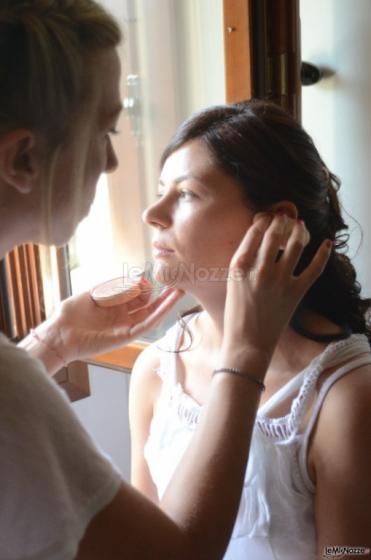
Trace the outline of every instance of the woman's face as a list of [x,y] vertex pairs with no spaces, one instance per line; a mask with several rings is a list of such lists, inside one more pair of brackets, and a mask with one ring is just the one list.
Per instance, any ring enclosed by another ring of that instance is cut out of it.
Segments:
[[58,244],[64,243],[69,239],[78,223],[88,214],[95,195],[98,179],[103,172],[111,172],[116,169],[118,162],[111,141],[111,135],[114,131],[122,107],[119,87],[120,75],[120,64],[118,55],[115,49],[109,49],[94,57],[94,76],[91,82],[95,92],[88,106],[82,108],[83,116],[72,132],[70,141],[65,144],[58,159],[54,175],[52,210],[53,243]]
[[225,279],[230,261],[242,238],[251,224],[254,212],[246,206],[238,183],[222,171],[213,160],[212,154],[201,140],[196,139],[189,142],[172,154],[166,161],[162,170],[159,182],[159,199],[144,212],[143,219],[154,228],[153,241],[153,253],[156,279],[167,285],[175,284],[179,287],[196,295],[200,289],[213,289],[225,285]]

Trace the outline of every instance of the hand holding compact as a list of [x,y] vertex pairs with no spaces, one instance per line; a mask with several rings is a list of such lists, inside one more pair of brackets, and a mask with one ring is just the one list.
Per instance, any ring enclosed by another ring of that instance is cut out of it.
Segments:
[[[52,317],[38,327],[34,332],[34,337],[43,343],[45,353],[48,348],[50,353],[54,352],[55,360],[46,362],[42,355],[38,355],[44,362],[49,372],[54,374],[61,366],[74,360],[82,359],[120,347],[137,338],[145,332],[158,324],[180,298],[184,295],[182,291],[170,288],[164,290],[154,301],[150,302],[152,291],[152,284],[144,278],[135,284],[131,283],[127,290],[114,291],[107,295],[107,290],[101,290],[83,293],[69,298],[62,302]],[[98,303],[93,298],[95,292]],[[103,304],[101,297],[106,298]]]

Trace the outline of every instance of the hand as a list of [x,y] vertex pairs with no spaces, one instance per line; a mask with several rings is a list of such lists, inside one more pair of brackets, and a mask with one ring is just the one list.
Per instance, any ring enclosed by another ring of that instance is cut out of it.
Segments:
[[244,361],[244,357],[255,355],[262,371],[268,367],[274,349],[283,330],[288,323],[295,309],[309,288],[322,272],[330,255],[331,243],[327,240],[323,242],[310,264],[299,276],[294,276],[293,273],[305,247],[309,240],[309,235],[303,223],[289,218],[284,215],[259,214],[247,232],[230,263],[224,319],[224,334],[222,348],[222,356],[226,357],[226,363],[239,367]]
[[179,299],[184,295],[182,291],[168,288],[150,304],[152,286],[147,280],[141,280],[141,294],[129,302],[114,307],[99,307],[92,299],[88,292],[73,296],[62,302],[59,308],[51,318],[37,328],[37,333],[43,341],[68,363],[73,360],[82,359],[125,345],[159,323]]

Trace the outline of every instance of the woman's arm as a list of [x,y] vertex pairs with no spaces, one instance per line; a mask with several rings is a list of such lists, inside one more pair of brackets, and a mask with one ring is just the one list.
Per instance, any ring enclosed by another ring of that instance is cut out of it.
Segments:
[[147,463],[144,456],[144,447],[149,435],[150,424],[153,416],[154,406],[161,389],[162,382],[156,371],[159,365],[158,349],[153,345],[145,349],[138,358],[131,372],[129,402],[129,412],[131,443],[131,482],[134,487],[158,505],[158,496],[156,488],[152,480]]
[[[316,525],[318,541],[318,558],[322,560],[325,547],[334,546],[361,546],[371,549],[371,366],[364,366],[340,379],[330,390],[323,404],[313,436],[309,458],[313,467],[316,487],[315,504]],[[345,556],[349,558],[361,558],[357,554]]]
[[141,293],[131,301],[112,307],[99,307],[92,299],[89,292],[75,295],[63,301],[50,318],[38,326],[33,332],[20,342],[19,346],[26,350],[30,355],[42,361],[49,375],[53,375],[62,367],[72,361],[85,359],[97,354],[105,352],[129,343],[160,322],[184,294],[180,290],[167,289],[154,300],[150,302],[152,287],[148,281],[142,279],[140,283]]

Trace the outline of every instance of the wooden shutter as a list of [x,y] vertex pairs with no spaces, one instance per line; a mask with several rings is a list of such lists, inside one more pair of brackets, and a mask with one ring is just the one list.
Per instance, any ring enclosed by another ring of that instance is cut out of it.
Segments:
[[[0,261],[0,330],[12,340],[18,342],[27,335],[30,330],[45,320],[44,294],[41,267],[39,246],[27,244],[18,247],[8,253],[6,257]],[[87,364],[80,362],[74,362],[56,374],[55,379],[66,391],[72,401],[83,398],[90,395]],[[69,277],[66,273],[66,249],[57,249],[58,280],[61,300],[70,294]]]
[[34,245],[28,244],[17,247],[12,251],[1,261],[0,284],[0,289],[2,305],[1,322],[1,329],[10,338],[16,342],[21,340],[28,333],[30,329],[36,326],[45,319],[43,296],[41,277],[39,248]]
[[253,96],[253,69],[252,32],[252,0],[224,0],[224,34],[225,68],[226,96],[227,101],[231,103],[249,99]]
[[300,50],[300,33],[299,0],[224,0],[225,52],[227,101],[233,102],[251,98],[268,99],[283,107],[299,120],[301,115]]

